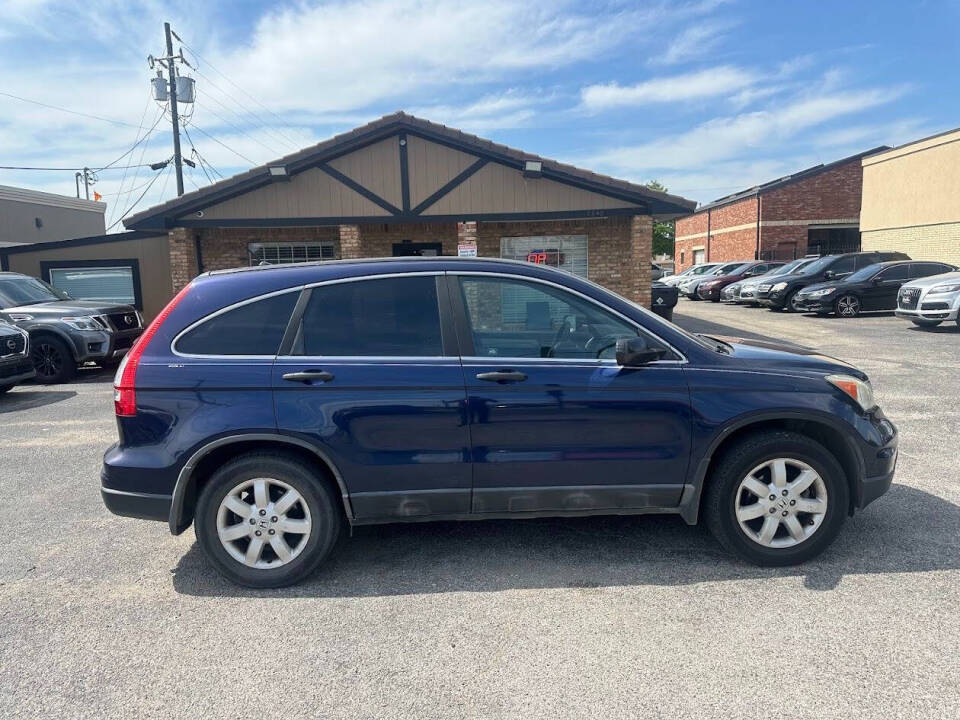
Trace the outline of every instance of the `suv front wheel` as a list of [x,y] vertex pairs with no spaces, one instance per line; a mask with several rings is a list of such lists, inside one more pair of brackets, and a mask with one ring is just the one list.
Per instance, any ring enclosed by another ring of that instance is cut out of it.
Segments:
[[340,534],[342,518],[337,499],[326,483],[317,478],[315,471],[294,458],[280,454],[251,453],[234,459],[215,472],[205,485],[199,497],[195,518],[195,533],[204,552],[221,573],[234,582],[248,587],[273,588],[293,584],[308,576],[331,552]]
[[780,566],[797,564],[817,556],[834,540],[843,524],[849,505],[849,488],[843,471],[835,457],[819,443],[804,435],[786,431],[762,433],[748,438],[727,451],[708,481],[704,506],[705,520],[712,533],[725,548],[744,559],[757,565]]

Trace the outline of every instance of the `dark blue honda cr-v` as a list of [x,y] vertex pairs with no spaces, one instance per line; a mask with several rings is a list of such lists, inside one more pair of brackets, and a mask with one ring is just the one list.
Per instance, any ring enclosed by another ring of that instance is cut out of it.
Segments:
[[193,523],[200,543],[214,565],[234,582],[269,588],[301,580],[326,558],[346,525],[446,519],[673,513],[694,524],[701,516],[724,547],[753,563],[784,566],[816,556],[835,538],[846,516],[877,498],[890,487],[896,459],[896,430],[875,404],[866,375],[841,361],[757,342],[691,335],[636,305],[574,275],[530,264],[481,259],[423,258],[277,266],[210,273],[193,280],[150,325],[117,373],[115,395],[120,441],[106,452],[102,475],[103,501],[116,514],[167,521],[176,535]]

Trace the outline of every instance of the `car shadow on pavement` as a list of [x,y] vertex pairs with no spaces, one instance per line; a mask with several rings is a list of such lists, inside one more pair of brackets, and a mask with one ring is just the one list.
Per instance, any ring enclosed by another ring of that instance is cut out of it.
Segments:
[[848,520],[838,540],[821,556],[808,564],[787,568],[757,568],[728,556],[701,526],[691,527],[675,516],[611,517],[405,524],[359,527],[341,541],[333,555],[310,579],[292,587],[266,591],[241,588],[220,577],[195,542],[172,571],[173,588],[180,594],[213,597],[367,597],[458,592],[494,592],[511,590],[683,585],[725,581],[800,577],[808,590],[827,591],[836,588],[844,576],[937,571],[960,568],[960,507],[935,496],[903,485],[894,485],[890,492],[865,511]]
[[22,389],[0,395],[0,414],[30,409],[52,404],[71,398],[77,395],[75,391],[27,390]]

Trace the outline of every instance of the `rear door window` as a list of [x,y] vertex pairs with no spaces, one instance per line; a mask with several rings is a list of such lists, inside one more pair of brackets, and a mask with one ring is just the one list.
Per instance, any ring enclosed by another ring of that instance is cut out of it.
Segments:
[[938,263],[912,263],[910,277],[913,278],[921,278],[953,271],[951,267]]
[[319,357],[443,357],[443,350],[436,281],[436,276],[408,276],[337,283],[313,288],[302,318],[300,330],[294,343],[293,355]]
[[[836,275],[845,275],[853,272],[855,268],[855,258],[852,256],[848,256],[839,259],[831,265],[828,269]],[[864,261],[863,265],[869,264]]]
[[291,291],[246,303],[212,316],[186,332],[174,342],[174,350],[180,354],[224,356],[276,356],[292,312],[299,295],[299,291]]

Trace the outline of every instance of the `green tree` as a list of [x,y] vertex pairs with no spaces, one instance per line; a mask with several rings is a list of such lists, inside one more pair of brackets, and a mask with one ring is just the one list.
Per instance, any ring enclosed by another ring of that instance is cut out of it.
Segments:
[[[653,237],[652,248],[653,256],[666,255],[670,257],[674,257],[675,245],[675,223],[672,221],[656,221],[653,225]],[[669,192],[663,184],[656,180],[652,180],[644,185],[652,190],[663,192]]]

